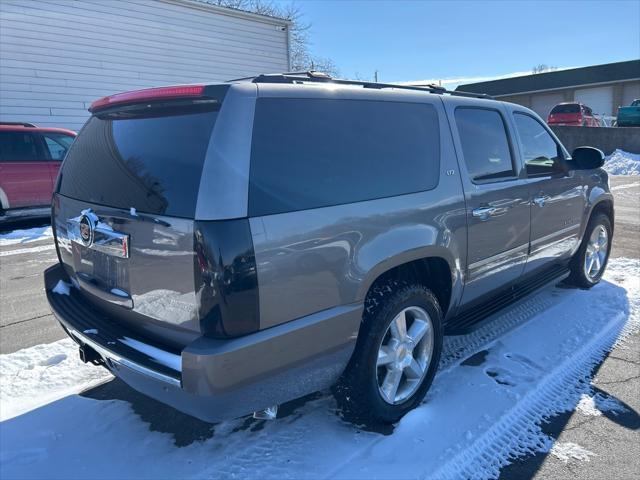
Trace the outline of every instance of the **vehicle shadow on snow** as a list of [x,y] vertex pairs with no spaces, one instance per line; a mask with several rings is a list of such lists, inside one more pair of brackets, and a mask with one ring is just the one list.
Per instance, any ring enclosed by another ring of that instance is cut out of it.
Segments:
[[[102,401],[109,400],[120,400],[128,403],[141,420],[149,425],[149,430],[172,435],[176,447],[185,447],[197,442],[208,440],[214,436],[217,424],[202,421],[146,396],[134,390],[117,377],[110,381],[85,391],[79,394],[84,397]],[[284,404],[280,406],[278,413],[278,420],[295,415],[297,410],[309,402],[322,397],[327,394],[318,392]],[[240,423],[233,429],[232,433],[243,431],[257,432],[263,429],[268,421],[255,419],[251,416],[247,416],[240,419]]]

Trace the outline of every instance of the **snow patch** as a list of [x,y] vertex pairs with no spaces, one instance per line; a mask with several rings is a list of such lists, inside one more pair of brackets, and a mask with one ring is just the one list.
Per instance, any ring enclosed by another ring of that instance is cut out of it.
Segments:
[[133,216],[138,216],[136,209],[134,207],[130,207],[130,215]]
[[590,461],[590,457],[597,455],[577,444],[570,442],[556,442],[551,449],[550,454],[567,463],[571,460],[586,461]]
[[96,329],[87,329],[82,332],[85,334],[89,334],[98,335],[98,330]]
[[592,396],[585,394],[582,395],[578,404],[575,410],[587,416],[600,416],[604,413],[610,412],[616,415],[627,412],[627,408],[614,398],[598,392],[596,395]]
[[60,279],[52,290],[52,292],[63,295],[70,295],[70,292],[71,284],[67,283]]
[[[60,399],[80,392],[86,388],[93,387],[113,377],[106,369],[81,362],[77,352],[78,346],[69,338],[54,343],[39,345],[8,354],[0,355],[0,389],[2,393],[0,397],[0,420],[4,421]],[[4,459],[0,456],[0,472]]]
[[605,158],[604,168],[610,175],[640,175],[640,154],[633,154],[617,148],[613,153]]
[[0,246],[5,246],[9,245],[22,244],[53,238],[52,228],[48,225],[43,227],[39,227],[28,229],[22,229],[14,230],[8,233],[0,234]]

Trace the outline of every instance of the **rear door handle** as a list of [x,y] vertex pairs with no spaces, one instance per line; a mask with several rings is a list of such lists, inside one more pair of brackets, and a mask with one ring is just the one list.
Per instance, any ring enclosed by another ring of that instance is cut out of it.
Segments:
[[491,216],[493,216],[498,209],[495,207],[480,207],[472,210],[472,216],[478,218],[483,221],[489,220]]

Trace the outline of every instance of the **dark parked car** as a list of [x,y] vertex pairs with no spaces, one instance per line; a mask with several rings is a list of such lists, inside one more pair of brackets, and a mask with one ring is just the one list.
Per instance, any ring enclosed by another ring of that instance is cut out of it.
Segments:
[[359,421],[393,422],[421,402],[435,375],[444,335],[466,332],[495,311],[543,286],[564,279],[586,289],[601,281],[613,237],[613,201],[601,151],[582,146],[570,155],[538,115],[520,106],[434,87],[421,88],[341,81],[312,73],[265,75],[226,84],[167,87],[120,94],[94,102],[92,115],[68,153],[56,189],[52,222],[60,264],[45,271],[45,286],[51,308],[66,331],[79,344],[82,359],[105,366],[137,390],[208,422],[258,411],[331,386],[346,416]]
[[43,128],[27,123],[0,122],[0,220],[12,217],[48,213],[52,198],[53,186],[62,160],[77,134],[70,130],[55,128]]
[[590,107],[587,106],[580,103],[569,102],[567,103],[561,103],[553,107],[548,117],[547,123],[550,125],[587,126],[592,127],[598,127],[602,126],[600,121],[593,113]]

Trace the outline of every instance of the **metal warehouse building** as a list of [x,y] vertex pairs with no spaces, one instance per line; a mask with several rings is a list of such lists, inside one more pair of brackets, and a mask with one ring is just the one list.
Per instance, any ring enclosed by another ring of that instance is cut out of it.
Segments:
[[217,82],[258,73],[287,71],[289,66],[288,21],[209,5],[206,1],[184,0],[129,0],[125,1],[79,0],[0,0],[0,121],[30,122],[43,126],[56,126],[79,130],[88,116],[87,108],[94,99],[116,92],[177,83]]
[[563,102],[577,101],[591,107],[594,113],[607,116],[616,115],[618,106],[628,105],[635,99],[640,97],[640,60],[627,61],[537,74],[457,86],[457,90],[489,94],[499,99],[529,107],[545,119],[554,105]]

